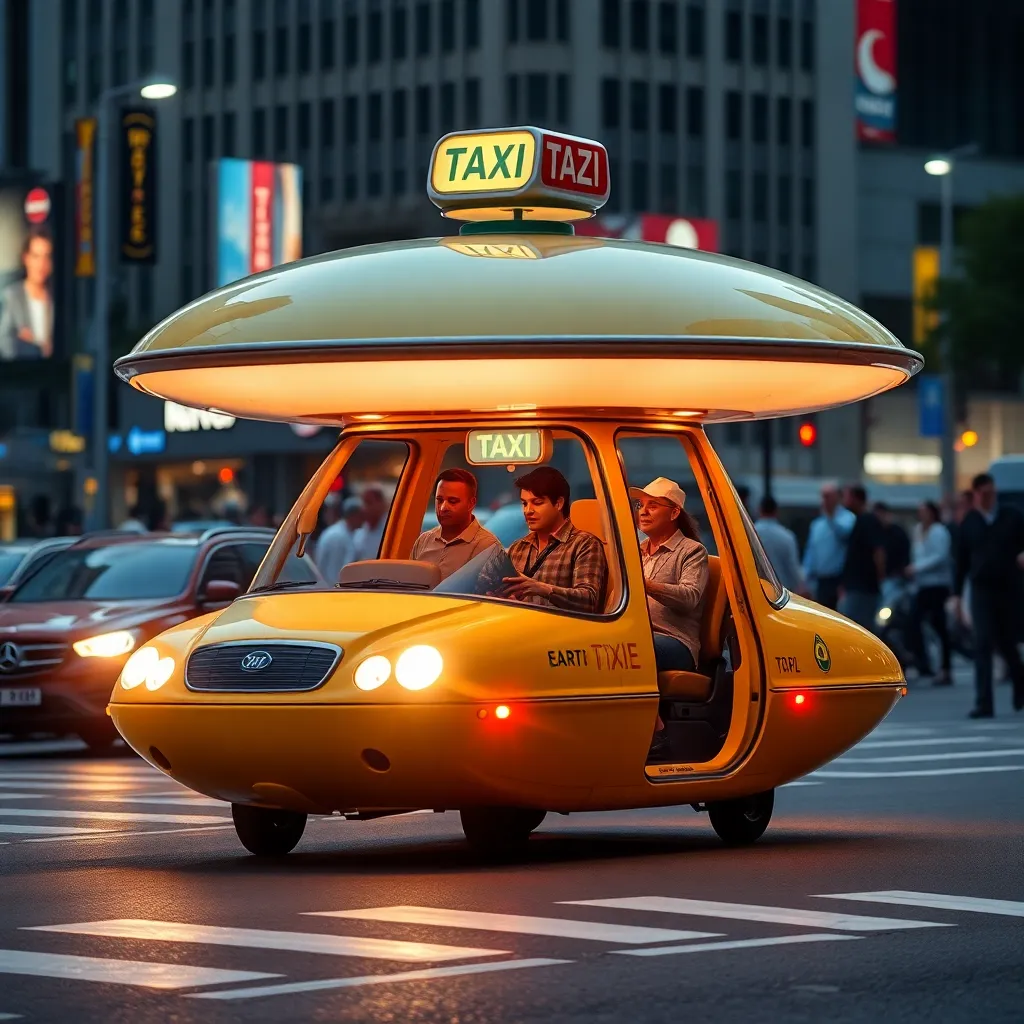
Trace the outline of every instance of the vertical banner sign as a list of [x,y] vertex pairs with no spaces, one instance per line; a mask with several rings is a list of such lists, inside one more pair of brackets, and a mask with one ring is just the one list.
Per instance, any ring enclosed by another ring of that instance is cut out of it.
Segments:
[[273,265],[273,195],[274,173],[273,163],[257,161],[252,164],[251,208],[250,271],[256,273],[270,269]]
[[896,141],[896,0],[857,0],[855,109],[857,140],[890,145]]
[[91,277],[95,275],[94,225],[94,168],[96,129],[97,123],[95,117],[76,120],[76,151],[74,213],[74,234],[75,256],[74,273],[76,277]]
[[917,379],[919,410],[919,432],[922,437],[941,437],[943,433],[945,397],[944,379],[937,375],[921,374]]
[[916,346],[926,342],[939,323],[938,310],[928,306],[933,297],[940,274],[940,250],[935,246],[917,246],[913,251],[912,277],[913,285],[913,341]]
[[122,262],[153,264],[156,260],[156,119],[152,111],[139,109],[124,111],[121,122],[121,223],[120,246]]

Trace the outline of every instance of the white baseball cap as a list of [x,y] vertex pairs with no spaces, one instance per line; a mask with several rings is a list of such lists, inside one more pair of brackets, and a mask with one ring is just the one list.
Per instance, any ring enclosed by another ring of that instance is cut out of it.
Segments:
[[681,509],[684,508],[686,496],[684,492],[677,483],[664,477],[659,477],[643,488],[633,487],[629,488],[629,497],[634,500],[640,500],[645,497],[664,499],[676,505]]

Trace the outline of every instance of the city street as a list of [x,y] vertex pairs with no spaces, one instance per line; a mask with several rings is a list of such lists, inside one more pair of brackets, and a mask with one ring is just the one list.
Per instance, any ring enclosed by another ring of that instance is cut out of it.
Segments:
[[723,848],[705,818],[688,809],[547,818],[518,864],[479,865],[464,845],[457,815],[424,813],[370,822],[313,819],[294,855],[263,863],[243,853],[224,805],[189,793],[127,754],[96,760],[69,743],[8,746],[0,765],[0,870],[5,881],[0,920],[0,1020],[100,1022],[282,1020],[517,1022],[730,1020],[865,1021],[1019,1021],[1024,993],[1024,715],[1010,713],[1008,687],[997,687],[997,719],[971,724],[962,717],[972,700],[965,672],[951,690],[916,687],[870,738],[833,764],[779,792],[773,824],[756,847]]

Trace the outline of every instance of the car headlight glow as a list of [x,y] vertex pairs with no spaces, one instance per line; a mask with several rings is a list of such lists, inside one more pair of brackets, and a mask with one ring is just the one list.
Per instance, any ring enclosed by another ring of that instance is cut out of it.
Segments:
[[99,657],[103,658],[120,656],[129,653],[134,648],[136,640],[134,634],[128,631],[120,630],[90,637],[73,643],[73,648],[80,657]]
[[876,615],[879,622],[883,623],[889,620],[892,615],[892,609],[888,607],[881,607]]
[[155,691],[164,685],[174,672],[175,666],[174,658],[168,656],[162,657],[156,648],[146,645],[130,657],[121,672],[120,685],[126,690],[130,690],[144,683],[149,691]]
[[360,689],[366,691],[374,690],[385,683],[390,677],[392,668],[390,662],[386,657],[378,655],[367,658],[357,666],[354,675],[355,685]]
[[403,687],[412,690],[419,690],[427,688],[439,678],[443,668],[443,660],[439,651],[430,645],[416,645],[405,650],[396,661],[395,672],[397,680]]

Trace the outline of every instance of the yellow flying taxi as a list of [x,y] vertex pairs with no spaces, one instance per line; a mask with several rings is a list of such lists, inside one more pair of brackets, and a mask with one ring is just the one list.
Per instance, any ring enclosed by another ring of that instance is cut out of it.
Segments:
[[[132,386],[156,397],[239,417],[341,427],[339,440],[292,507],[248,591],[224,610],[174,626],[133,654],[114,688],[108,711],[125,740],[148,762],[195,791],[230,802],[239,839],[251,853],[277,856],[294,848],[310,814],[370,818],[418,810],[459,810],[469,843],[490,852],[522,844],[547,814],[689,804],[704,812],[726,843],[752,843],[768,826],[776,788],[819,767],[870,733],[906,691],[899,662],[877,637],[834,612],[792,594],[780,584],[704,426],[814,412],[884,393],[916,373],[923,361],[861,310],[809,283],[744,261],[666,245],[576,236],[571,222],[594,215],[609,195],[608,154],[597,142],[528,127],[447,135],[434,147],[427,192],[444,216],[463,221],[459,235],[352,248],[275,268],[205,295],[156,326],[115,369]],[[511,514],[524,536],[516,479],[541,465],[554,466],[571,482],[572,499],[562,506],[573,526],[597,536],[608,567],[603,592],[588,608],[523,602],[488,584],[484,563],[514,573],[501,546],[443,579],[436,563],[410,558],[444,469],[469,467],[500,505],[484,528]],[[709,553],[696,671],[658,671],[631,487],[659,476],[681,482]],[[326,585],[290,581],[287,566],[307,554],[326,500],[342,486],[386,494],[377,556],[349,563]],[[663,722],[669,755],[650,757],[655,722]]]

